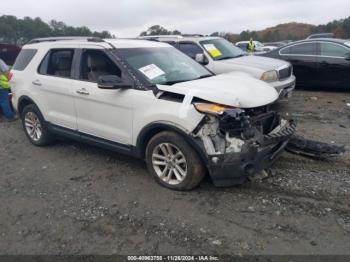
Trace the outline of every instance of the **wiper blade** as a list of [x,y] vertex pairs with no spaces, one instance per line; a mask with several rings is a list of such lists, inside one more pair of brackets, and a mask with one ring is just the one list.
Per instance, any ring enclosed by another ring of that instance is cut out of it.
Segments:
[[207,74],[209,75],[204,75],[197,78],[191,79],[181,80],[173,81],[169,81],[161,84],[166,85],[171,85],[183,82],[192,81],[201,79],[213,76],[212,74]]
[[223,60],[230,59],[238,57],[239,56],[230,56],[226,57],[223,57],[216,60]]
[[[213,76],[212,74],[207,74],[209,75],[204,75],[198,78],[199,79],[207,78]],[[194,78],[194,80],[195,80],[195,79]]]

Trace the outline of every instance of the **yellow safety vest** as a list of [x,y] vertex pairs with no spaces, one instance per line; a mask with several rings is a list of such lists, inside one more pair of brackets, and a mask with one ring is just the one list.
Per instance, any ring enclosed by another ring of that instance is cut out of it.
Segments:
[[0,74],[0,88],[6,89],[10,89],[11,87],[11,86],[6,75],[4,74]]
[[253,52],[254,52],[256,47],[254,42],[250,42],[249,40],[248,45],[248,51]]

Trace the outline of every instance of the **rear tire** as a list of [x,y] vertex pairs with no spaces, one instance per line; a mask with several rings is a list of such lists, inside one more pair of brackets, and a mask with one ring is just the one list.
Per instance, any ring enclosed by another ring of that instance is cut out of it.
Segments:
[[53,136],[49,130],[47,123],[41,113],[38,107],[34,104],[26,105],[21,113],[22,125],[25,133],[31,143],[37,146],[47,146],[53,142]]
[[146,159],[148,170],[159,184],[170,189],[183,191],[190,190],[199,185],[206,173],[206,170],[196,151],[190,147],[183,137],[173,132],[162,132],[154,136],[149,142],[146,149]]

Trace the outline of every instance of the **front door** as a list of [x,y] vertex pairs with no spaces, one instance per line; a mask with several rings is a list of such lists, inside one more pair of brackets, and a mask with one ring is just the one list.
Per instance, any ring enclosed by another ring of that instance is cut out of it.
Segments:
[[318,52],[319,52],[318,61],[318,69],[319,75],[321,82],[322,87],[329,88],[348,88],[350,84],[350,61],[345,59],[346,55],[350,52],[350,49],[338,44],[329,42],[320,42]]
[[79,80],[75,81],[73,89],[74,89],[75,104],[77,113],[77,122],[78,130],[82,133],[122,144],[129,145],[132,143],[132,119],[133,115],[132,106],[132,90],[123,89],[115,90],[106,90],[98,88],[97,82],[100,75],[117,75],[123,79],[122,71],[107,54],[104,50],[94,49],[83,49],[80,61]]

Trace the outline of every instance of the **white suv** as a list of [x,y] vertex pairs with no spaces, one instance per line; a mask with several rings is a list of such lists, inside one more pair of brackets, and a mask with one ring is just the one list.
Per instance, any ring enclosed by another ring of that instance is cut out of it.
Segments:
[[65,136],[77,140],[145,159],[149,169],[159,183],[171,189],[188,190],[198,185],[205,174],[209,173],[215,185],[226,186],[240,183],[269,166],[284,148],[295,128],[294,122],[282,120],[277,113],[268,110],[268,105],[274,102],[278,96],[277,92],[267,84],[243,74],[230,74],[214,76],[205,68],[168,44],[148,41],[132,40],[104,40],[92,38],[81,39],[49,38],[34,40],[24,46],[12,70],[13,104],[21,116],[25,133],[33,145],[44,146],[53,141],[55,135]]

